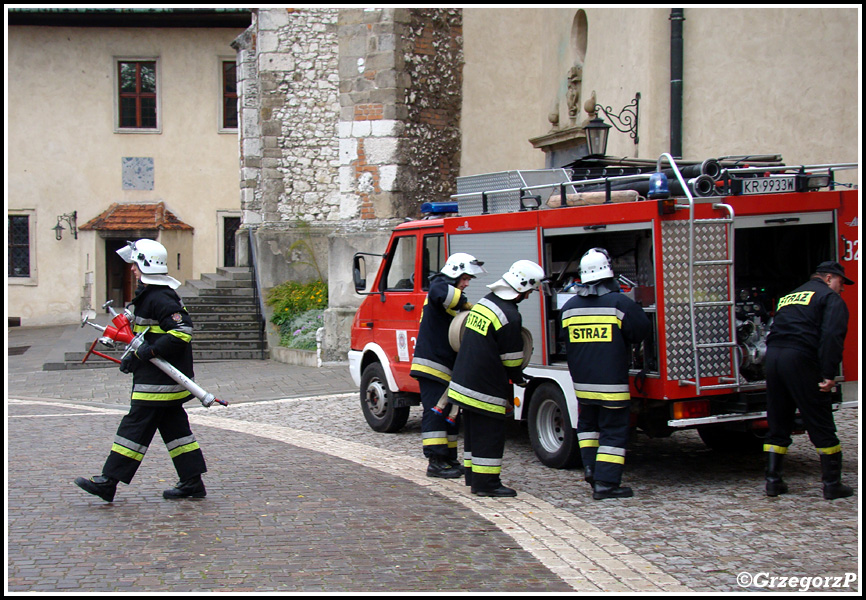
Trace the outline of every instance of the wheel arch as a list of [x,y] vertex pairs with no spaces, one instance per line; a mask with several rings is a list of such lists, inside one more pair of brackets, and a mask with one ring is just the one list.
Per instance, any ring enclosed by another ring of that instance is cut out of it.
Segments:
[[400,391],[397,385],[396,380],[391,370],[391,363],[383,349],[378,344],[370,342],[364,347],[360,367],[360,372],[363,373],[364,369],[370,364],[376,362],[381,363],[390,392],[396,393]]
[[530,366],[525,370],[525,374],[533,378],[522,392],[522,397],[518,395],[521,402],[519,419],[527,420],[534,393],[543,383],[551,383],[557,386],[563,395],[569,412],[569,417],[572,428],[577,429],[578,405],[570,373],[566,370],[557,370],[545,368],[534,368]]

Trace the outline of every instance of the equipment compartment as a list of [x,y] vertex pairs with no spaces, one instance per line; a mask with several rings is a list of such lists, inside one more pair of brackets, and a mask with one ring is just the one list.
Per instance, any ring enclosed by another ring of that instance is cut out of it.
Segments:
[[545,264],[550,275],[551,296],[546,300],[546,309],[548,329],[548,365],[565,364],[565,343],[561,335],[561,308],[576,291],[580,282],[579,264],[584,252],[600,246],[609,252],[612,267],[624,292],[639,303],[644,309],[653,324],[653,333],[650,340],[633,349],[632,370],[658,374],[658,368],[655,269],[652,222],[601,226],[574,227],[558,229],[545,229],[544,234]]

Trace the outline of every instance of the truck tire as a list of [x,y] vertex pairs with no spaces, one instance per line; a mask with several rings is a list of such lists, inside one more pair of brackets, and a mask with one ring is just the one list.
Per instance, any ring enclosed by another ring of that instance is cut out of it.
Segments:
[[582,466],[578,442],[575,432],[571,425],[565,400],[559,386],[550,382],[544,382],[532,393],[528,418],[529,435],[532,447],[536,455],[543,464],[553,468],[564,469]]
[[360,388],[360,398],[361,408],[365,418],[370,427],[376,432],[395,433],[404,427],[409,417],[410,407],[395,407],[395,395],[389,390],[383,367],[377,361],[366,366],[362,372]]
[[717,425],[698,426],[698,433],[703,442],[711,449],[718,452],[746,454],[757,454],[763,451],[763,437],[751,431],[737,431],[729,430]]

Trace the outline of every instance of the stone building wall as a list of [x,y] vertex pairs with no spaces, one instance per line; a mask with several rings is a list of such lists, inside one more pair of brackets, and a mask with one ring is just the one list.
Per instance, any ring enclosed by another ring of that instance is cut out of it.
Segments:
[[416,9],[411,11],[408,26],[404,36],[404,63],[408,85],[404,92],[404,101],[407,111],[404,141],[408,146],[405,176],[411,183],[406,185],[406,214],[410,214],[426,201],[447,201],[450,195],[456,192],[456,179],[459,174],[461,158],[461,143],[460,120],[462,97],[462,9]]
[[[459,125],[462,58],[460,9],[283,8],[254,10],[253,25],[234,42],[239,64],[241,201],[243,212],[241,235],[253,228],[257,270],[264,291],[287,280],[311,281],[322,270],[329,285],[329,308],[325,316],[324,361],[345,360],[351,318],[361,300],[351,284],[351,256],[354,251],[383,252],[392,227],[407,217],[418,216],[421,201],[447,199],[459,170]],[[314,255],[291,247],[303,238]],[[250,260],[239,251],[239,265]],[[246,238],[237,247],[246,248]]]
[[338,220],[340,205],[337,183],[338,146],[335,136],[339,102],[338,47],[335,9],[262,9],[255,11],[254,22],[250,29],[234,43],[239,53],[239,95],[241,99],[240,155],[243,220],[246,226],[285,224],[291,226],[299,221],[313,223]]

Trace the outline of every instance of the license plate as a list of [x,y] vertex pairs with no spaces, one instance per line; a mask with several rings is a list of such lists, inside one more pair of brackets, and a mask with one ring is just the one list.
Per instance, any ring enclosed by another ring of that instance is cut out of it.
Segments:
[[795,176],[772,176],[770,177],[763,177],[744,179],[740,181],[742,194],[762,194],[792,192],[796,192]]

